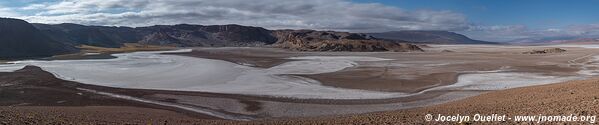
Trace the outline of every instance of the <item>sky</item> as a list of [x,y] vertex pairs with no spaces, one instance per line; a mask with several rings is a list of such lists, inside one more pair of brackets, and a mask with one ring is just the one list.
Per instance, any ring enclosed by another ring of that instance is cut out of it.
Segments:
[[87,25],[126,26],[136,27],[141,26],[178,24],[182,23],[208,25],[235,24],[264,27],[270,29],[305,29],[328,30],[356,32],[379,32],[405,30],[446,30],[464,34],[472,38],[482,40],[500,42],[524,39],[532,39],[566,37],[588,37],[599,38],[599,6],[599,0],[578,0],[574,1],[558,0],[1,0],[0,5],[0,17],[19,18],[34,23],[75,23]]

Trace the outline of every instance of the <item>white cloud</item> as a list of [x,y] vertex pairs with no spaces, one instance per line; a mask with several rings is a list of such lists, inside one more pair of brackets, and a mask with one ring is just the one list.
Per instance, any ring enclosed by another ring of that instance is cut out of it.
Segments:
[[43,9],[47,7],[46,4],[30,4],[30,5],[23,7],[20,8],[23,10],[38,10]]
[[29,21],[41,23],[79,23],[93,25],[110,25],[143,26],[159,24],[174,24],[185,23],[210,25],[215,24],[237,24],[257,26],[278,29],[284,28],[303,29],[338,30],[360,32],[367,32],[397,30],[462,30],[467,28],[466,17],[461,14],[449,11],[419,10],[410,11],[391,6],[375,3],[355,3],[345,0],[304,0],[300,1],[262,0],[180,0],[174,1],[168,0],[65,0],[58,2],[29,5],[21,9],[38,10],[37,14],[21,17]]
[[515,39],[520,39],[525,38],[532,37],[531,31],[527,26],[523,25],[494,25],[490,26],[480,25],[470,25],[468,29],[464,31],[460,32],[465,34],[471,37],[471,38],[483,40],[493,41],[497,42],[498,41],[507,41]]
[[514,39],[571,36],[599,36],[599,24],[593,24],[544,29],[532,29],[524,25],[479,25],[469,23],[465,15],[451,11],[441,10],[407,10],[378,3],[355,3],[347,0],[210,0],[64,0],[55,2],[39,3],[40,2],[17,8],[29,14],[20,14],[15,12],[13,8],[0,7],[0,16],[9,17],[14,17],[37,23],[76,23],[90,25],[144,26],[155,25],[159,24],[163,25],[187,23],[192,24],[212,25],[227,24],[237,24],[263,27],[273,29],[305,29],[332,30],[356,32],[376,32],[400,30],[448,30],[463,33],[472,38],[491,41],[508,41]]
[[13,10],[15,9],[11,8],[0,6],[0,17],[16,17],[21,16],[20,14],[14,11]]
[[460,32],[471,36],[476,39],[480,39],[494,41],[508,41],[521,39],[526,40],[526,39],[543,40],[565,39],[576,38],[599,38],[599,24],[585,24],[583,25],[573,25],[562,27],[555,28],[537,29],[532,29],[524,25],[509,25],[487,26],[470,26],[468,30]]

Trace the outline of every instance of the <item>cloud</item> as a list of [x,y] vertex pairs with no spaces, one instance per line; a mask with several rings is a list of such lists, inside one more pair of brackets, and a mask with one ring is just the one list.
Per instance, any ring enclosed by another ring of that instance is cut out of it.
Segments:
[[396,30],[464,30],[468,28],[466,17],[461,14],[450,11],[426,10],[408,10],[376,3],[356,3],[346,0],[307,0],[297,1],[265,0],[179,0],[175,1],[169,0],[65,0],[56,2],[32,4],[21,9],[36,11],[36,14],[19,17],[32,22],[45,23],[78,23],[92,25],[109,25],[142,26],[161,24],[175,24],[184,23],[209,25],[216,24],[237,24],[259,26],[275,29],[304,29],[337,30],[357,32],[372,32]]
[[46,8],[46,5],[44,4],[30,4],[30,5],[23,7],[22,7],[19,9],[26,10],[38,10]]
[[572,25],[561,27],[556,28],[536,29],[532,29],[524,25],[500,25],[492,26],[472,25],[466,30],[460,32],[472,36],[473,38],[493,41],[500,41],[498,42],[517,40],[515,41],[524,40],[553,40],[579,38],[599,38],[599,24],[583,24],[581,25]]
[[468,29],[460,32],[465,34],[475,39],[485,40],[499,42],[503,41],[507,41],[517,39],[527,38],[535,36],[532,32],[533,31],[526,26],[524,25],[493,25],[489,26],[481,25],[470,25]]
[[0,17],[16,17],[21,16],[20,14],[14,11],[13,10],[15,9],[11,8],[0,6]]
[[569,33],[571,35],[590,36],[599,36],[599,24],[585,24],[583,25],[572,25],[567,27],[564,31]]
[[[300,1],[282,0],[63,0],[51,2],[30,2],[27,6],[8,8],[0,6],[0,16],[9,17],[14,17],[37,23],[76,23],[90,25],[129,26],[142,26],[180,24],[182,23],[208,25],[235,24],[264,27],[271,29],[308,29],[359,32],[377,32],[403,30],[446,30],[459,32],[476,39],[492,41],[508,41],[516,39],[551,37],[578,36],[599,36],[599,24],[575,25],[564,27],[545,29],[532,29],[524,25],[480,25],[470,23],[465,15],[451,11],[443,10],[407,10],[393,6],[384,5],[379,3],[356,3],[349,0],[304,0]],[[18,10],[23,13],[18,13],[13,10]]]

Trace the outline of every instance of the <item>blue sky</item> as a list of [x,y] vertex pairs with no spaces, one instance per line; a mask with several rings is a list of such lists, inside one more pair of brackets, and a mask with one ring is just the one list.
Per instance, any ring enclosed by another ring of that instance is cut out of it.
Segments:
[[599,22],[599,0],[354,0],[358,2],[376,2],[399,7],[410,10],[424,9],[437,10],[449,10],[464,14],[466,15],[471,22],[484,25],[526,25],[532,28],[554,28],[570,25],[596,23]]
[[127,26],[145,26],[163,24],[176,24],[183,23],[208,25],[223,24],[235,24],[259,26],[271,29],[305,29],[332,30],[354,32],[379,32],[401,30],[446,30],[461,33],[473,38],[490,41],[509,41],[521,39],[535,39],[549,37],[599,37],[599,6],[599,0],[577,0],[573,1],[557,0],[304,0],[300,1],[292,0],[147,0],[2,0],[0,4],[0,17],[18,18],[37,23],[76,23],[88,25]]

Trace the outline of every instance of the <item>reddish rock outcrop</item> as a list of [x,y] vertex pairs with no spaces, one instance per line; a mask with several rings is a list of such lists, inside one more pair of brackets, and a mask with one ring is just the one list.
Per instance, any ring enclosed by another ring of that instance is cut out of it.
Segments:
[[423,51],[420,47],[411,44],[405,43],[399,43],[381,40],[364,34],[353,33],[343,32],[323,31],[305,30],[279,30],[273,32],[274,36],[279,39],[275,44],[275,46],[284,48],[289,49],[301,51],[343,51],[366,52],[389,51],[398,52],[419,51]]

